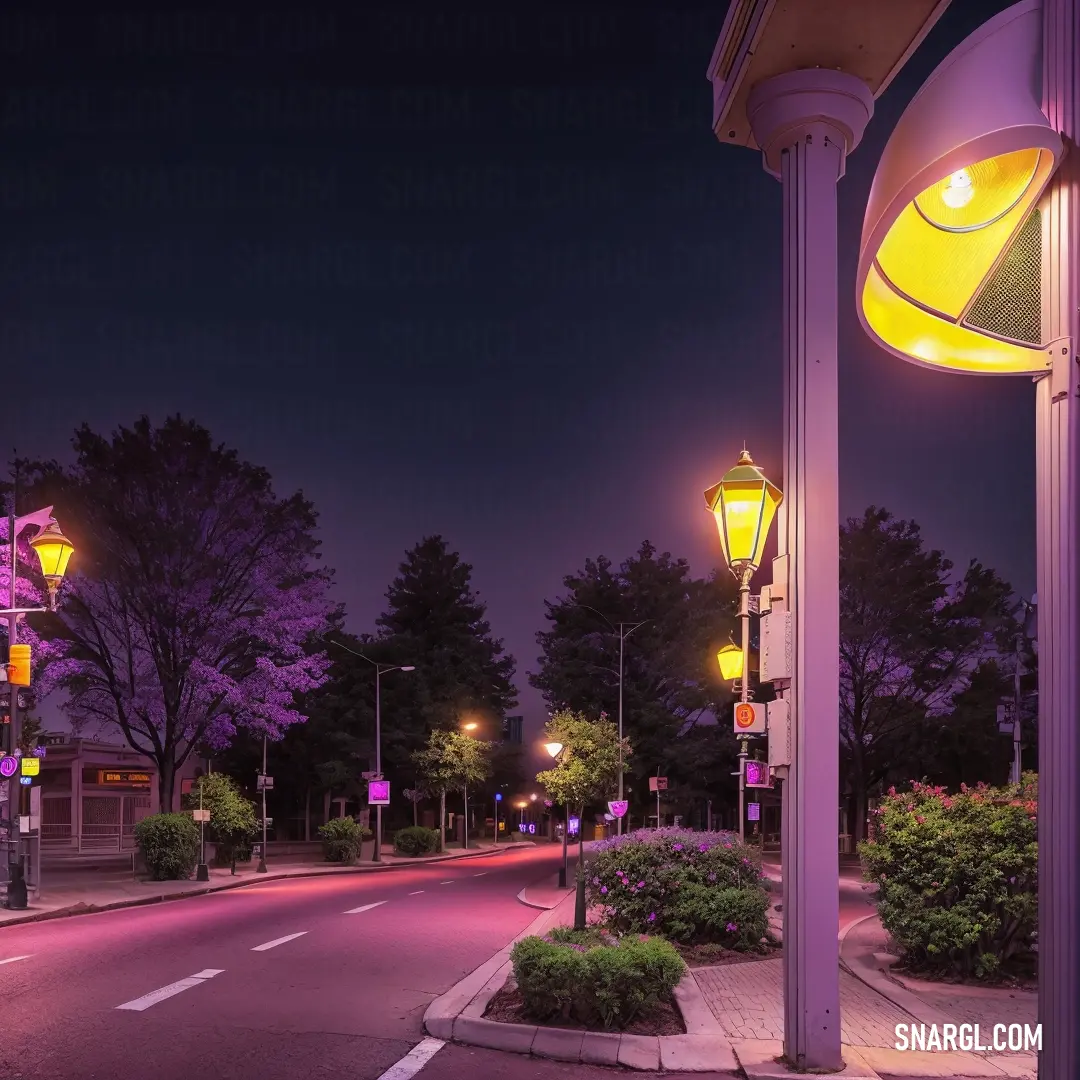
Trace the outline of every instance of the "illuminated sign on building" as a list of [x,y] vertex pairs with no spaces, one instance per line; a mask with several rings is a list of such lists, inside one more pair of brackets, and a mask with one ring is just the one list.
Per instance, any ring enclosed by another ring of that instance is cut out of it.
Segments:
[[124,770],[98,770],[98,783],[102,785],[116,784],[130,786],[149,786],[152,778],[150,773]]

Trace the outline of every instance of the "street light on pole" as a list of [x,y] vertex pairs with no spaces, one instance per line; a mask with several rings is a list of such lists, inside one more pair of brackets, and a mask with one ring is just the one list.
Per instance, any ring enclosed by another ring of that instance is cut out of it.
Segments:
[[[619,745],[618,750],[618,798],[621,802],[624,797],[624,767],[623,722],[624,658],[626,638],[635,630],[651,620],[643,620],[632,624],[621,620],[616,626],[602,613],[589,605],[579,603],[578,606],[594,612],[607,623],[618,636],[620,645],[618,679],[618,716],[617,720]],[[622,835],[622,816],[617,821],[617,834]]]
[[[563,857],[558,876],[558,888],[565,888],[567,884],[568,844],[569,822],[569,804],[564,807],[564,820],[562,853]],[[556,742],[544,743],[544,749],[558,766],[564,750],[563,744]]]
[[[725,474],[721,481],[704,493],[707,507],[714,514],[725,559],[739,586],[739,615],[741,627],[741,644],[736,665],[731,648],[721,649],[718,658],[723,674],[726,660],[730,671],[738,670],[740,677],[740,703],[749,702],[750,582],[761,562],[770,527],[784,496],[755,464],[745,446],[735,466]],[[739,734],[739,836],[745,840],[745,766],[748,736]]]
[[[352,655],[364,660],[375,668],[375,748],[376,754],[375,771],[378,778],[382,778],[381,763],[381,676],[394,671],[411,672],[415,670],[415,665],[385,665],[373,660],[362,653],[351,649],[331,639],[323,639]],[[376,806],[376,825],[374,833],[374,841],[373,862],[381,863],[382,831],[382,804]]]
[[[1080,135],[1080,0],[1023,0],[988,20],[942,61],[904,112],[882,154],[866,209],[856,281],[857,308],[865,330],[880,346],[907,361],[933,369],[976,374],[1028,376],[1036,383],[1036,552],[1038,608],[1039,896],[1039,1017],[1044,1034],[1038,1072],[1051,1080],[1080,1076],[1080,1030],[1074,1022],[1080,993],[1080,733],[1080,579],[1076,563],[1080,540],[1080,375],[1077,365],[1080,319],[1080,170],[1075,151]],[[1014,779],[1019,765],[1014,729]]]
[[[9,751],[15,754],[21,738],[21,718],[19,714],[19,685],[29,685],[29,657],[26,658],[25,682],[14,677],[19,621],[27,614],[56,610],[57,592],[63,579],[74,548],[52,516],[53,507],[49,506],[30,514],[17,517],[13,514],[8,517],[9,561],[9,606],[0,615],[6,618],[8,630],[8,679],[10,691]],[[18,568],[18,537],[28,526],[35,526],[39,530],[29,543],[37,556],[48,591],[48,607],[18,607],[17,590]],[[19,834],[19,815],[21,807],[21,787],[9,781],[8,820],[9,864],[8,907],[25,909],[27,901]],[[17,473],[13,505],[18,493]]]
[[[467,789],[467,782],[463,779],[463,850],[467,851],[468,847],[468,812]],[[462,725],[462,730],[467,733],[475,732],[478,728],[477,722],[467,722]]]

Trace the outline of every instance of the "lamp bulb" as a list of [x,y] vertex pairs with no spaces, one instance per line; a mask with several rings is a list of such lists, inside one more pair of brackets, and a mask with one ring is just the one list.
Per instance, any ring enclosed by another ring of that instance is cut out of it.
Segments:
[[974,192],[971,178],[967,170],[961,169],[951,175],[947,185],[942,192],[942,199],[950,209],[959,209],[967,205],[973,197]]

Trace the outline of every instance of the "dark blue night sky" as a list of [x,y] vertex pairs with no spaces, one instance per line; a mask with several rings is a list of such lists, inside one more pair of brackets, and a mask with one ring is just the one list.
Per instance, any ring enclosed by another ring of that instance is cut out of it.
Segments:
[[[701,492],[731,466],[744,439],[765,469],[780,480],[780,186],[761,170],[759,155],[715,142],[706,67],[727,6],[723,1],[610,5],[416,5],[228,6],[216,12],[140,5],[127,14],[89,2],[76,14],[40,6],[0,14],[2,332],[6,446],[25,456],[64,457],[72,430],[83,420],[100,429],[180,410],[273,472],[280,491],[302,487],[320,507],[325,545],[355,632],[370,629],[403,552],[424,534],[441,532],[472,564],[495,629],[518,659],[523,712],[538,719],[544,706],[527,686],[545,599],[588,556],[627,557],[646,537],[706,573],[720,556]],[[876,350],[858,327],[852,289],[862,212],[878,154],[907,100],[946,51],[1006,3],[958,0],[884,99],[841,184],[841,511],[852,516],[873,502],[922,522],[927,538],[961,564],[977,556],[1029,594],[1034,581],[1034,393],[1029,381],[980,379],[918,370]]]

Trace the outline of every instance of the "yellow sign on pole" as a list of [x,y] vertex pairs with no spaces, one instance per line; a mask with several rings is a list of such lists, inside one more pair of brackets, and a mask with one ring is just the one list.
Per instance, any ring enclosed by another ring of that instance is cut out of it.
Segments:
[[26,687],[30,686],[31,656],[31,648],[29,644],[14,644],[9,647],[9,661],[7,665],[8,680],[11,685]]
[[21,760],[21,774],[24,776],[36,776],[40,774],[40,759],[35,757],[23,757]]

